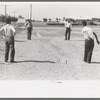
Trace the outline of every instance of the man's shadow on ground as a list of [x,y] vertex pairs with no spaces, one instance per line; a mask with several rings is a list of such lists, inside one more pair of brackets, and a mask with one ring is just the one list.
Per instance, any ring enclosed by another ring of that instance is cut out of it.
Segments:
[[90,62],[93,64],[100,64],[100,62]]
[[53,61],[46,61],[34,60],[26,60],[22,61],[17,61],[14,63],[19,63],[30,62],[43,63],[56,63]]
[[[29,62],[42,63],[49,63],[53,64],[57,62],[51,61],[46,61],[34,60],[25,60],[23,61],[17,61],[13,62],[13,64],[16,63],[24,63]],[[10,62],[6,62],[8,63],[0,63],[1,65],[4,64],[10,64]]]
[[85,41],[83,40],[69,40],[72,41]]
[[15,42],[25,42],[27,41],[21,40],[15,40]]

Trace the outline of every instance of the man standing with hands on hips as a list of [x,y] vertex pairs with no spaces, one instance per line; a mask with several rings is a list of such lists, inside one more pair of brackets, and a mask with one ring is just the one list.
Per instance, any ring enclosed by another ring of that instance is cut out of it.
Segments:
[[85,21],[82,22],[83,26],[82,33],[84,34],[85,40],[85,44],[84,57],[84,61],[88,63],[91,63],[92,54],[94,46],[94,37],[95,37],[98,44],[100,44],[100,43],[96,34],[95,35],[95,31],[94,33],[93,30],[89,27],[87,26],[87,22]]
[[4,31],[4,35],[3,36],[5,39],[5,62],[7,62],[9,57],[9,50],[10,52],[10,62],[13,63],[14,63],[15,50],[14,45],[14,37],[16,33],[15,29],[11,24],[11,18],[9,17],[7,18],[6,19],[6,25],[1,28],[0,31]]

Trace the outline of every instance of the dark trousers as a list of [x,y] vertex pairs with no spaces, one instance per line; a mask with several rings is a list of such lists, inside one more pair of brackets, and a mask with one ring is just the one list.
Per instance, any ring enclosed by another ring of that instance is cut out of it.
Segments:
[[14,37],[6,37],[5,40],[5,61],[7,61],[9,57],[9,50],[10,52],[10,61],[14,61],[15,52],[14,43]]
[[93,39],[87,40],[89,39],[85,39],[85,44],[84,57],[84,61],[90,63],[91,62],[92,54],[94,46],[94,40]]
[[27,39],[29,39],[30,41],[31,37],[31,28],[28,28],[27,31]]
[[66,26],[65,38],[65,40],[70,40],[70,35],[71,31],[69,27],[68,29]]

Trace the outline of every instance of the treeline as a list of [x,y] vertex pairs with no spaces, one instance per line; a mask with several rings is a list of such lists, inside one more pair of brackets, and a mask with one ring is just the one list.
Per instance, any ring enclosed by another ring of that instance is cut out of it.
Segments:
[[5,22],[7,17],[10,17],[12,22],[17,22],[18,20],[18,18],[16,17],[8,16],[0,15],[0,22]]

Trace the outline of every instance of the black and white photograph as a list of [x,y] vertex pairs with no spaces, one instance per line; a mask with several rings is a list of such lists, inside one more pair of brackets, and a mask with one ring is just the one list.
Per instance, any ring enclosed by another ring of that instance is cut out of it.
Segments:
[[[99,11],[100,7],[100,2],[0,2],[0,80],[0,84],[6,83],[8,81],[15,81],[22,81],[21,86],[23,85],[24,81],[28,82],[30,81],[36,85],[37,83],[36,81],[47,83],[55,85],[62,84],[66,85],[71,85],[69,81],[91,81],[95,81],[100,80],[100,15]],[[71,97],[71,91],[60,95],[51,94],[50,97],[57,97],[61,96],[66,97],[66,96]],[[78,83],[74,89],[78,89],[79,84]],[[89,96],[94,96],[92,91]],[[79,94],[86,95],[84,92]],[[43,94],[48,96],[48,91],[47,94]],[[96,96],[100,95],[95,93]],[[42,94],[39,94],[40,95],[42,98]],[[82,88],[84,91],[84,86]],[[61,89],[60,93],[63,91]],[[75,98],[75,93],[73,95]],[[37,95],[34,97],[39,97]],[[53,91],[50,85],[51,90]],[[8,90],[9,92],[10,86]],[[24,91],[26,94],[28,93]],[[85,83],[83,82],[82,85]],[[9,94],[6,95],[9,96]]]
[[16,3],[12,2],[14,3],[1,3],[0,6],[0,80],[95,80],[100,79],[100,55],[99,51],[100,47],[99,43],[100,37],[100,15],[97,11],[100,7],[100,3],[82,2],[84,3],[78,2],[68,2],[62,3],[64,2],[56,3],[58,2],[48,3],[44,2],[20,3]]

